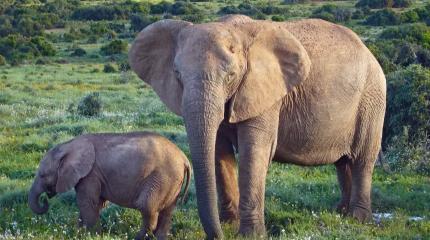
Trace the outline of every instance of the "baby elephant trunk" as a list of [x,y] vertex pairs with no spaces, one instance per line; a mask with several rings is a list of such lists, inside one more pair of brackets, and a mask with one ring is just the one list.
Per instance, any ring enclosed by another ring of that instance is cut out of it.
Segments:
[[40,196],[44,191],[44,188],[40,182],[39,178],[36,178],[30,190],[28,201],[30,207],[33,212],[37,214],[43,214],[47,212],[49,207],[48,201],[45,197],[42,202],[42,207],[39,202]]

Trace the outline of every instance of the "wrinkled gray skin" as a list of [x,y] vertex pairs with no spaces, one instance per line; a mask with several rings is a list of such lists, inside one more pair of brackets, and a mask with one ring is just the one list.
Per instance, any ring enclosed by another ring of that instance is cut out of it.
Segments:
[[[233,221],[240,219],[239,232],[244,235],[264,236],[264,198],[266,173],[271,160],[302,165],[335,164],[342,194],[338,209],[362,221],[371,218],[371,204],[370,195],[373,166],[380,147],[386,99],[386,85],[384,75],[377,61],[354,32],[344,27],[321,20],[311,19],[280,23],[265,21],[254,21],[245,16],[235,15],[224,17],[218,22],[193,25],[188,22],[172,20],[159,21],[145,28],[137,37],[129,53],[130,66],[144,81],[150,84],[170,110],[184,117],[194,168],[199,215],[203,226],[209,238],[222,238],[220,221]],[[238,176],[235,150],[239,157]]]
[[187,191],[190,179],[190,166],[186,157],[178,147],[165,138],[157,134],[146,132],[137,132],[122,134],[90,134],[80,136],[68,142],[59,145],[49,150],[42,160],[29,194],[29,206],[36,214],[44,214],[48,209],[46,198],[40,207],[39,198],[45,191],[50,198],[57,193],[65,192],[74,187],[80,212],[80,226],[93,227],[99,219],[99,214],[106,200],[125,207],[132,208],[141,211],[143,219],[142,229],[135,239],[143,239],[147,233],[152,232],[159,239],[166,239],[170,229],[172,214],[176,204],[183,182],[185,182],[184,198]]

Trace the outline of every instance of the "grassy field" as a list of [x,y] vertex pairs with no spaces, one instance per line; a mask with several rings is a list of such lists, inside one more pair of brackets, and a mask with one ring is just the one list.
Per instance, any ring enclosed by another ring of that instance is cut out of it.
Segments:
[[[140,212],[110,204],[101,213],[100,232],[90,232],[77,228],[78,211],[73,191],[58,196],[50,200],[50,209],[47,214],[40,216],[33,214],[27,205],[27,194],[39,162],[46,150],[53,146],[83,133],[108,132],[124,132],[146,130],[159,132],[177,144],[189,156],[189,151],[182,119],[169,112],[149,86],[142,82],[132,72],[103,73],[104,64],[112,60],[98,54],[103,41],[90,45],[85,40],[73,42],[55,42],[58,53],[53,57],[47,58],[46,64],[38,65],[31,61],[19,66],[0,66],[0,239],[132,239],[140,228]],[[302,167],[273,163],[267,177],[265,219],[268,236],[272,239],[430,239],[430,177],[412,174],[387,173],[378,167],[373,177],[372,204],[375,219],[374,223],[361,224],[351,218],[345,218],[334,212],[334,207],[340,197],[334,166],[314,167]],[[178,206],[174,215],[171,239],[203,239],[205,235],[198,219],[194,186],[192,182],[189,201],[185,204]],[[94,117],[83,117],[76,112],[77,105],[84,97],[93,92],[98,92],[102,106],[101,115]],[[292,19],[310,15],[312,10],[325,3],[318,2],[290,6],[290,15]],[[380,32],[383,28],[359,26],[353,20],[347,24],[365,39],[370,38]],[[237,225],[223,225],[226,239],[236,239]],[[220,2],[196,3],[214,12],[226,3]],[[70,57],[70,51],[77,45],[87,51],[86,57]],[[356,1],[338,1],[337,5],[352,7]],[[63,34],[65,29],[50,30],[54,34]],[[426,1],[417,1],[414,5],[421,6]],[[80,25],[78,21],[70,25]],[[380,219],[382,214],[390,214]]]

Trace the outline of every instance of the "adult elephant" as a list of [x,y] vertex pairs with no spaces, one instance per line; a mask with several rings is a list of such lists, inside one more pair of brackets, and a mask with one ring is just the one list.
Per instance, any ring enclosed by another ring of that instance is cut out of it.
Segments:
[[[131,67],[141,79],[150,84],[170,110],[184,118],[194,169],[199,217],[209,238],[222,238],[222,232],[219,218],[226,221],[240,219],[239,232],[244,235],[264,234],[264,197],[266,173],[271,160],[302,165],[335,164],[342,194],[338,209],[343,210],[359,220],[368,220],[371,216],[371,202],[370,198],[372,171],[380,146],[386,99],[386,85],[384,75],[377,61],[355,33],[344,27],[321,20],[312,19],[280,23],[265,21],[255,21],[245,16],[236,15],[225,17],[218,22],[198,24],[175,20],[164,20],[151,24],[138,35],[129,53]],[[235,149],[239,154],[239,175],[237,179]],[[217,190],[221,215],[217,207]]]

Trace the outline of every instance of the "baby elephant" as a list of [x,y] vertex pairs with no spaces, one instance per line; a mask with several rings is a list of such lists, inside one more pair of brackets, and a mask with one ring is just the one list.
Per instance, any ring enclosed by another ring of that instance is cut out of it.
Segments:
[[57,193],[63,193],[75,187],[78,207],[80,211],[80,226],[93,227],[98,220],[100,211],[106,200],[122,206],[137,209],[143,214],[143,227],[135,239],[142,239],[151,232],[159,239],[165,239],[170,229],[172,214],[174,209],[184,181],[185,181],[184,198],[188,189],[191,172],[190,165],[184,153],[174,144],[160,135],[148,132],[134,132],[136,133],[116,134],[112,133],[83,135],[64,143],[60,144],[49,150],[42,160],[29,194],[29,205],[34,213],[43,214],[48,210],[48,203],[45,198],[41,207],[39,201],[40,195],[46,191],[48,197],[52,197]]

